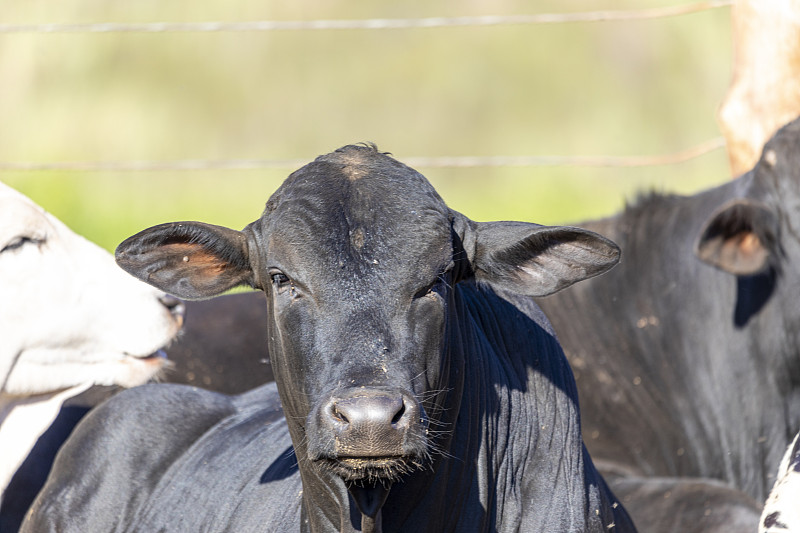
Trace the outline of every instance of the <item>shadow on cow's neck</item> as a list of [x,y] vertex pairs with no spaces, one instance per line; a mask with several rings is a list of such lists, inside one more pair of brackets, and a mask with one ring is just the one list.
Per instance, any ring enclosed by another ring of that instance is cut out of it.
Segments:
[[765,272],[750,276],[739,276],[736,278],[737,282],[737,290],[736,303],[733,320],[736,327],[740,329],[745,327],[753,316],[757,315],[770,299],[776,286],[777,280],[777,273],[774,268],[770,268]]

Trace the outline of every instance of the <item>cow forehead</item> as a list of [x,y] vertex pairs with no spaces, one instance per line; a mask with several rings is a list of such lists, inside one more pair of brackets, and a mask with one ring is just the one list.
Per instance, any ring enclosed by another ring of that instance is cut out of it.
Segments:
[[338,211],[344,212],[348,217],[368,217],[372,214],[379,222],[382,208],[392,212],[416,212],[428,210],[446,216],[448,210],[442,199],[425,177],[413,169],[372,147],[350,145],[320,157],[313,162],[292,173],[267,203],[267,212],[312,207],[302,202],[309,202],[334,214]]
[[0,240],[4,241],[17,236],[44,237],[38,233],[47,233],[52,225],[44,210],[23,195],[5,187],[0,189]]
[[430,276],[429,270],[441,269],[451,251],[450,211],[431,185],[421,174],[371,147],[350,146],[321,157],[292,174],[268,202],[263,219],[268,245],[268,261],[289,261],[296,264],[324,264],[326,273],[329,269],[387,271],[421,271],[422,276]]

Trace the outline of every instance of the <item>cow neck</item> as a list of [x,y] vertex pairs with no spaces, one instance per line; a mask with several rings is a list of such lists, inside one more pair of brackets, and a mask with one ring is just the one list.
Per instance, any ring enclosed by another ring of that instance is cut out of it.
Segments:
[[14,474],[36,443],[37,439],[43,434],[56,418],[64,401],[85,391],[90,387],[92,383],[87,383],[56,392],[30,396],[16,396],[5,394],[0,394],[0,448],[3,452],[0,461],[0,488],[4,491]]
[[[526,530],[558,530],[584,527],[587,508],[583,450],[576,401],[577,394],[571,372],[546,320],[531,300],[511,295],[500,296],[471,284],[463,284],[460,294],[459,312],[462,324],[461,335],[461,344],[468,346],[464,390],[452,453],[450,478],[457,480],[445,499],[451,509],[450,524],[459,524],[459,531],[490,531],[498,516],[504,516],[504,524]],[[536,527],[531,529],[531,515],[542,515],[535,519]],[[509,483],[517,484],[518,490],[508,490]]]

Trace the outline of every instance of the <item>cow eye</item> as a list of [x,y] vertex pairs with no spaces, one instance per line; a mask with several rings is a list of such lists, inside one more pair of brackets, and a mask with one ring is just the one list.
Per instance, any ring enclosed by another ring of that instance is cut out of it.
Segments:
[[269,272],[270,278],[275,291],[277,294],[281,294],[290,288],[293,296],[295,293],[294,284],[290,278],[282,272],[277,270],[273,270]]
[[274,285],[278,286],[290,283],[290,279],[286,275],[281,272],[270,273],[271,280]]
[[0,253],[13,251],[18,250],[22,248],[28,244],[39,244],[44,240],[26,236],[21,236],[12,240],[1,249],[0,248]]

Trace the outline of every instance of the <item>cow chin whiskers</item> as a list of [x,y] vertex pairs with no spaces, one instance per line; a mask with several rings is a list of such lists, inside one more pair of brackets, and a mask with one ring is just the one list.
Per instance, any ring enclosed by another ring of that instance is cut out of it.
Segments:
[[426,451],[423,456],[362,457],[321,458],[315,461],[317,467],[340,478],[347,483],[361,487],[371,487],[379,484],[387,488],[393,483],[414,472],[425,469],[426,465],[430,463],[430,456]]

